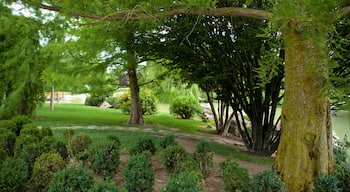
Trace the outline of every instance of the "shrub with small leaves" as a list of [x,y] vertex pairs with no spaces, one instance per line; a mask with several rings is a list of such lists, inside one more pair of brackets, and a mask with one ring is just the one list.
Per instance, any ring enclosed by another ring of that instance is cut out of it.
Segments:
[[32,176],[29,183],[29,189],[32,191],[39,191],[46,192],[48,189],[48,185],[53,177],[54,173],[65,168],[65,162],[59,154],[55,153],[44,153],[36,159],[34,164]]
[[341,192],[350,192],[350,164],[346,163],[339,163],[341,164],[336,164],[334,167],[334,176],[337,178],[338,182],[338,186]]
[[238,163],[231,159],[228,159],[224,161],[224,162],[220,164],[220,166],[222,170],[222,176],[224,183],[224,190],[228,192],[236,191],[239,190],[243,192],[245,192],[249,190],[251,179],[246,168],[240,167]]
[[187,154],[184,148],[181,146],[175,145],[177,146],[169,146],[163,150],[162,154],[162,158],[163,164],[165,168],[168,173],[177,173],[183,170],[182,169],[183,162],[187,159]]
[[90,137],[87,134],[81,133],[80,134],[74,135],[71,140],[70,142],[71,146],[72,154],[77,157],[80,154],[78,153],[82,153],[87,150],[88,150],[89,146],[90,145],[92,141]]
[[45,127],[47,126],[41,128],[41,133],[42,137],[51,136],[53,136],[53,133],[51,128],[49,127]]
[[193,97],[185,96],[178,96],[171,102],[170,107],[170,113],[178,116],[183,119],[190,119],[195,115],[201,115],[203,110],[202,109],[200,105],[198,100]]
[[123,187],[118,187],[115,182],[107,180],[108,181],[95,181],[94,185],[93,186],[88,192],[127,192],[126,189],[122,188]]
[[105,178],[113,178],[117,171],[120,163],[120,149],[119,142],[112,141],[109,143],[107,143],[93,149],[90,156],[91,166],[95,173],[99,174]]
[[285,185],[277,173],[271,170],[266,170],[261,173],[259,173],[253,176],[253,178],[251,186],[251,192],[264,192],[268,191],[279,192],[287,192],[286,188],[285,190]]
[[129,157],[129,158],[124,169],[123,174],[125,181],[125,185],[126,189],[130,192],[151,192],[153,191],[154,179],[154,172],[153,167],[151,162],[145,155],[141,154],[137,154]]
[[321,174],[315,178],[315,182],[314,185],[315,187],[313,191],[316,192],[340,192],[339,188],[338,187],[338,179],[331,175]]
[[177,143],[175,139],[175,136],[172,134],[168,134],[164,136],[160,141],[160,147],[164,149],[169,146],[173,146],[178,144]]
[[[142,114],[145,115],[152,115],[156,113],[157,111],[157,104],[156,99],[152,93],[150,91],[146,90],[142,90],[140,94],[141,105],[142,109]],[[131,110],[131,99],[130,92],[128,92],[123,94],[118,97],[118,108],[122,110],[124,114],[130,114]]]
[[194,151],[193,156],[194,160],[197,162],[199,171],[203,174],[204,178],[205,177],[209,176],[210,172],[210,167],[214,166],[213,165],[213,158],[214,154],[211,150],[210,144],[208,141],[202,140],[196,145],[196,150]]
[[163,192],[202,192],[203,190],[202,186],[195,176],[191,173],[187,171],[183,172],[178,173],[180,174],[175,174],[171,176],[170,177],[168,182],[165,187],[160,191]]
[[142,138],[141,140],[137,142],[137,143],[130,151],[130,155],[138,154],[141,153],[148,152],[153,155],[155,154],[156,150],[155,144],[151,138]]
[[84,104],[88,106],[99,106],[103,103],[104,99],[104,97],[98,96],[89,96],[91,97],[86,97],[85,102]]
[[81,168],[70,167],[59,171],[54,174],[53,179],[50,181],[49,185],[48,192],[85,192],[89,190],[93,187],[93,178],[91,174],[85,170]]
[[112,105],[112,108],[117,109],[118,107],[118,101],[117,97],[109,97],[105,100],[111,105]]
[[28,167],[26,162],[22,159],[11,157],[7,157],[1,165],[0,170],[0,191],[4,192],[8,192],[25,191],[25,186],[28,180]]
[[11,120],[15,126],[11,126],[11,131],[13,131],[17,136],[19,135],[21,131],[24,126],[31,123],[32,121],[29,117],[25,116],[17,116],[11,119]]
[[16,137],[17,137],[15,133],[14,133],[9,130],[5,130],[0,133],[0,149],[4,150],[8,156],[13,156],[14,152],[15,143],[16,141]]

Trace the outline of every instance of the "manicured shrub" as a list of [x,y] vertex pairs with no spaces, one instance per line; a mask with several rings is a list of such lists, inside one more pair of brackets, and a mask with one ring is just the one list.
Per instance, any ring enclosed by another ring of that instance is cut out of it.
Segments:
[[169,179],[168,183],[166,185],[161,191],[162,192],[180,192],[178,191],[185,192],[202,192],[203,190],[202,186],[195,176],[189,172],[187,171],[183,172],[181,172],[178,174],[172,175]]
[[91,174],[85,170],[81,168],[70,167],[59,171],[54,174],[53,178],[50,182],[49,185],[48,192],[85,192],[89,190],[93,187],[93,178]]
[[315,187],[313,191],[316,192],[338,192],[340,191],[338,187],[338,179],[331,175],[321,174],[315,178],[315,182],[314,185]]
[[261,173],[259,173],[253,176],[253,178],[251,186],[251,192],[264,192],[268,191],[279,192],[287,192],[286,188],[285,190],[285,185],[277,173],[271,170],[266,170]]
[[127,192],[126,189],[122,188],[123,187],[118,187],[115,182],[111,181],[103,181],[105,182],[99,181],[95,181],[94,185],[93,186],[88,192]]
[[117,172],[120,162],[120,147],[118,142],[115,142],[111,141],[110,143],[104,144],[98,147],[97,147],[91,151],[90,160],[91,158],[91,166],[95,173],[99,174],[105,178],[113,178],[113,177]]
[[112,105],[112,108],[117,109],[118,107],[118,101],[117,97],[109,97],[105,100],[111,105]]
[[160,147],[164,149],[169,146],[173,146],[178,144],[177,143],[175,139],[175,136],[172,134],[168,134],[164,136],[160,141]]
[[40,141],[42,138],[41,130],[36,127],[36,126],[28,124],[29,125],[24,125],[24,126],[21,131],[20,134],[21,135],[31,135],[37,137]]
[[334,176],[337,178],[338,182],[338,186],[341,192],[350,192],[350,164],[344,163],[339,163],[341,164],[336,164],[334,168]]
[[76,157],[80,154],[78,153],[82,153],[87,150],[88,150],[89,146],[90,145],[92,141],[90,137],[87,134],[81,133],[80,134],[74,135],[71,140],[70,142],[71,146],[72,154]]
[[51,136],[45,136],[41,141],[44,147],[44,152],[55,152],[59,154],[63,159],[67,159],[68,157],[68,153],[66,144],[62,141],[57,140],[55,137]]
[[13,156],[14,152],[14,150],[16,139],[16,135],[15,133],[10,131],[11,130],[5,130],[0,133],[0,149],[4,150],[5,153],[6,151],[6,155],[11,156]]
[[201,115],[203,110],[202,109],[200,105],[198,100],[192,97],[188,96],[178,96],[171,102],[170,107],[170,113],[180,117],[180,118],[185,119],[189,119],[196,115]]
[[48,186],[50,182],[53,177],[54,173],[65,168],[65,162],[59,154],[55,153],[44,153],[36,159],[34,164],[32,176],[29,183],[28,188],[32,191],[42,192],[46,192],[48,190]]
[[47,126],[41,128],[41,133],[42,137],[49,136],[53,136],[53,133],[51,128],[49,127],[45,127]]
[[140,154],[136,154],[129,157],[129,158],[124,169],[123,174],[125,180],[125,184],[124,184],[126,188],[129,192],[151,192],[153,191],[154,179],[154,172],[152,164],[150,160],[144,155]]
[[177,146],[169,146],[163,150],[162,154],[162,158],[163,164],[165,168],[168,173],[177,173],[182,171],[183,169],[183,163],[186,159],[187,158],[187,154],[184,148],[181,146],[175,145]]
[[44,147],[42,143],[40,142],[38,143],[32,143],[24,145],[22,149],[19,153],[16,153],[16,157],[20,158],[25,159],[28,166],[28,173],[30,177],[32,174],[32,169],[34,165],[35,159],[39,157],[43,152],[44,154]]
[[239,166],[239,164],[231,159],[227,159],[222,163],[220,164],[222,171],[222,178],[224,182],[224,190],[228,192],[236,191],[239,190],[243,192],[245,192],[249,190],[249,188],[251,180],[249,175],[247,169],[243,168],[244,167]]
[[[140,93],[140,97],[142,109],[142,114],[145,115],[151,115],[156,113],[157,111],[157,106],[156,99],[152,93],[148,91],[141,91]],[[131,100],[130,93],[128,92],[123,94],[118,97],[118,108],[122,110],[124,114],[130,114],[131,110]]]
[[5,192],[17,192],[26,191],[25,188],[26,184],[28,180],[28,167],[26,162],[22,159],[11,157],[7,157],[1,165],[0,170],[0,191]]
[[26,135],[25,134],[18,136],[16,139],[14,151],[15,156],[18,156],[22,151],[24,147],[24,146],[32,144],[36,144],[40,143],[40,139],[36,136],[32,135]]
[[142,138],[141,140],[137,142],[137,143],[130,151],[130,155],[138,154],[139,153],[148,152],[153,155],[155,154],[156,150],[155,144],[154,143],[152,139],[148,138]]
[[29,124],[33,121],[28,117],[26,116],[17,116],[11,119],[11,120],[15,126],[11,128],[14,133],[16,133],[17,137],[19,135],[21,131],[24,126],[24,125]]
[[204,140],[200,140],[198,144],[197,142],[196,149],[193,154],[193,157],[198,166],[199,171],[203,174],[204,178],[205,177],[209,176],[210,172],[210,167],[214,166],[213,165],[213,158],[214,154],[211,150],[210,144],[209,142]]
[[91,97],[86,97],[85,101],[85,105],[90,106],[99,106],[103,103],[104,99],[104,97],[96,96],[89,96]]

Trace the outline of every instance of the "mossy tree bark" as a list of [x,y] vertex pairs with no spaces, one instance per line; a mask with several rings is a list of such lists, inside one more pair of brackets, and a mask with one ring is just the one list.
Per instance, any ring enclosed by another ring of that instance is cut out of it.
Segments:
[[[324,87],[328,77],[327,54],[322,48],[326,47],[326,35],[322,34],[322,30],[314,28],[314,23],[307,21],[300,22],[296,20],[292,20],[284,32],[285,38],[285,51],[286,55],[285,74],[285,101],[283,106],[281,123],[282,129],[282,134],[275,161],[275,166],[286,185],[287,190],[291,192],[312,191],[314,177],[321,173],[331,173],[333,164],[332,145],[332,133],[330,123],[330,115],[329,100],[324,92]],[[314,32],[312,35],[308,34],[310,30]],[[322,41],[320,37],[325,39]]]

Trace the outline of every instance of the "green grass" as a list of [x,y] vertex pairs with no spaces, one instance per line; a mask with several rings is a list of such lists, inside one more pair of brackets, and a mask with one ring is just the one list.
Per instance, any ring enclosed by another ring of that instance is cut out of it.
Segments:
[[[55,105],[55,111],[50,111],[48,103],[43,105],[36,110],[36,117],[34,124],[38,126],[48,126],[53,128],[53,131],[56,137],[64,140],[63,133],[65,129],[55,129],[55,127],[59,127],[86,126],[92,125],[103,126],[113,126],[130,127],[125,123],[130,116],[122,114],[121,110],[111,109],[104,109],[76,104],[63,104]],[[203,123],[200,119],[188,120],[179,119],[170,115],[164,110],[158,114],[150,116],[143,116],[147,126],[131,126],[142,129],[151,127],[155,130],[169,130],[175,128],[181,132],[195,134],[200,131],[207,130],[206,125],[209,123]],[[121,141],[121,147],[122,153],[127,153],[134,144],[143,137],[150,137],[154,140],[156,144],[159,143],[160,137],[143,132],[122,131],[111,128],[105,129],[74,129],[74,133],[85,133],[92,137],[93,145],[97,145],[109,141],[106,139],[108,135],[117,135]],[[253,162],[261,164],[272,164],[273,159],[254,155],[247,153],[244,149],[231,145],[221,145],[216,143],[212,143],[212,148],[215,153],[226,157],[231,156],[236,159]]]

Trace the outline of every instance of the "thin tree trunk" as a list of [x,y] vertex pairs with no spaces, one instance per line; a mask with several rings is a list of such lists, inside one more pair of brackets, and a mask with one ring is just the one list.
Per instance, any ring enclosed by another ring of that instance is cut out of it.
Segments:
[[129,117],[128,124],[144,125],[144,122],[142,114],[141,99],[140,100],[139,89],[138,80],[137,78],[136,69],[129,69],[128,73],[130,86],[131,99],[131,103],[132,107],[130,114],[130,119]]
[[[286,182],[286,187],[289,192],[312,191],[314,178],[321,173],[331,174],[333,164],[332,145],[332,133],[330,124],[329,101],[328,97],[324,96],[323,88],[328,76],[327,64],[325,58],[328,54],[321,49],[326,48],[326,40],[322,41],[317,41],[319,37],[323,35],[320,30],[314,29],[312,22],[304,22],[300,24],[293,19],[289,24],[288,28],[285,32],[286,59],[285,72],[285,96],[281,119],[282,133],[274,166],[278,171],[281,177]],[[308,25],[303,27],[304,32],[300,30],[299,25]],[[314,34],[310,35],[311,30]]]
[[51,86],[50,99],[50,110],[53,111],[54,109],[54,85]]

